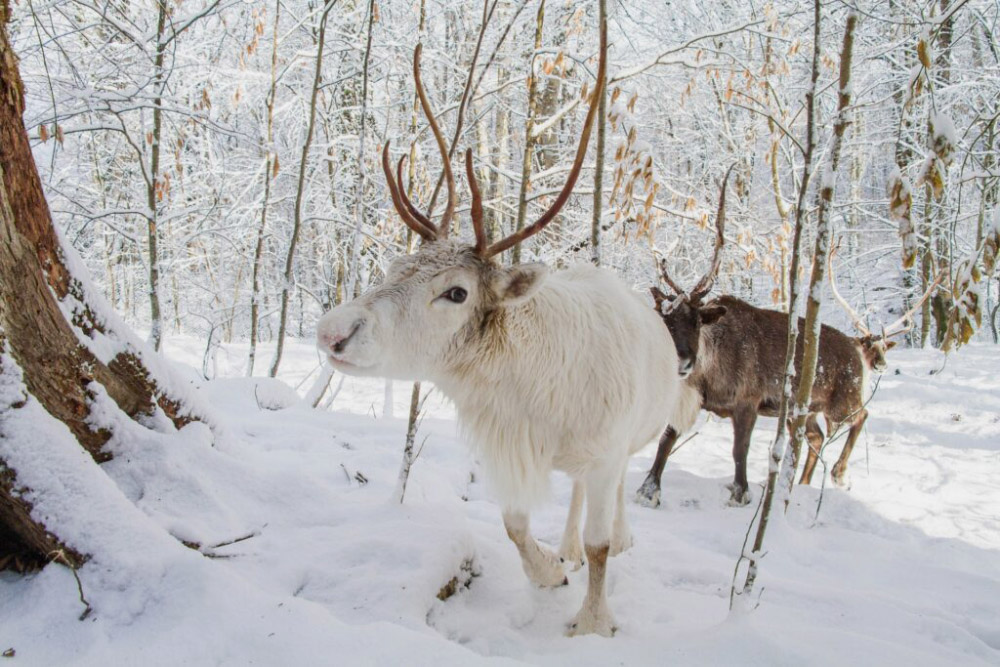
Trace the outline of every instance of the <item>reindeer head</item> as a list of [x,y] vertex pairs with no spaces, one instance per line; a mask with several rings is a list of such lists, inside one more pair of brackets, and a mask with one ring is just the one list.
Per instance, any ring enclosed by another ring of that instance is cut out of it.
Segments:
[[878,374],[884,373],[888,369],[887,358],[887,352],[897,345],[896,341],[889,340],[883,335],[874,335],[869,333],[859,337],[856,340],[861,350],[864,362],[869,369]]
[[698,355],[701,329],[702,325],[709,325],[720,319],[727,311],[726,307],[714,303],[704,304],[687,294],[675,295],[666,294],[654,285],[650,291],[656,303],[656,307],[668,329],[674,343],[678,358],[678,371],[681,378],[687,378],[693,371]]
[[862,335],[854,338],[866,367],[875,373],[882,374],[888,369],[887,352],[898,344],[890,339],[908,332],[914,326],[912,317],[943,279],[943,273],[937,276],[917,302],[901,317],[883,330],[881,334],[873,334],[858,314],[841,295],[837,287],[833,267],[833,257],[839,249],[839,239],[827,256],[827,270],[833,295],[835,299],[848,314],[857,330]]
[[317,345],[335,368],[347,374],[412,379],[438,379],[456,365],[475,360],[468,357],[490,352],[476,344],[502,323],[505,310],[529,302],[546,278],[547,268],[540,263],[504,267],[496,263],[495,256],[540,231],[555,216],[569,198],[581,169],[598,105],[598,92],[603,88],[606,74],[605,47],[606,37],[603,33],[598,79],[570,173],[564,187],[547,211],[532,224],[489,246],[484,227],[482,201],[472,165],[471,151],[466,152],[465,166],[472,197],[471,214],[476,241],[473,246],[448,238],[455,206],[454,181],[445,144],[420,80],[420,44],[414,51],[413,75],[420,102],[441,154],[448,197],[445,213],[436,225],[412,203],[402,185],[403,156],[397,164],[395,178],[390,165],[388,141],[383,149],[382,164],[392,201],[402,220],[424,240],[415,254],[398,257],[389,267],[383,283],[352,301],[335,308],[321,318],[317,327]]
[[721,261],[721,251],[724,244],[725,196],[727,182],[733,166],[727,172],[721,185],[719,205],[716,220],[716,238],[712,260],[709,270],[689,293],[680,288],[670,277],[666,267],[666,259],[661,257],[659,261],[661,276],[674,292],[673,296],[665,293],[655,286],[649,288],[658,310],[671,335],[677,352],[680,377],[685,378],[693,372],[699,349],[701,327],[716,322],[726,313],[727,308],[713,302],[703,303],[703,299],[712,289]]

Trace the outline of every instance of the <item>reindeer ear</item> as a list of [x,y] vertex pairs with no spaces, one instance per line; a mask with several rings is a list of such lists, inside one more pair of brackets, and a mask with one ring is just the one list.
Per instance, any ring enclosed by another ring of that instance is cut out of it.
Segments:
[[887,341],[886,344],[886,350],[887,350],[891,349],[897,345],[897,341]]
[[545,281],[548,273],[547,265],[540,263],[529,263],[514,266],[504,269],[494,281],[494,288],[504,305],[516,305],[530,300]]
[[651,286],[649,289],[650,293],[654,299],[657,308],[659,308],[663,301],[669,299],[668,295],[663,292],[656,286]]
[[699,309],[699,317],[702,324],[708,325],[717,321],[726,314],[727,310],[726,306],[717,305],[704,307]]

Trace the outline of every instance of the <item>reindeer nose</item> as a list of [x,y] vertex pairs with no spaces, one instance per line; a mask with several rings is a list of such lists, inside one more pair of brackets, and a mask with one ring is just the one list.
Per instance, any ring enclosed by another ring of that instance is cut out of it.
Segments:
[[341,354],[344,350],[349,342],[360,329],[364,323],[364,319],[357,319],[345,333],[341,332],[325,332],[320,335],[320,340],[323,346],[335,354]]
[[680,361],[679,366],[679,374],[682,379],[687,377],[691,373],[693,369],[694,363],[691,359],[685,358]]

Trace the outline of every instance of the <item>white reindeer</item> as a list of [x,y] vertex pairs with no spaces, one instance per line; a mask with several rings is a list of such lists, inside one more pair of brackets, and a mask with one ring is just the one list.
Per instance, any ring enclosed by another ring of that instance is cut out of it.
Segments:
[[[579,514],[585,490],[588,510],[582,536],[589,567],[589,587],[582,607],[567,633],[612,635],[616,628],[605,597],[606,558],[631,545],[624,509],[624,478],[628,457],[663,432],[679,392],[678,363],[674,346],[658,315],[612,273],[586,265],[551,274],[542,263],[500,266],[494,256],[537,232],[556,215],[571,193],[581,167],[598,105],[594,94],[569,178],[552,206],[531,226],[489,246],[483,226],[481,200],[469,152],[465,153],[476,245],[447,239],[454,207],[453,180],[445,146],[419,79],[419,44],[414,55],[414,79],[423,109],[443,157],[449,200],[438,226],[412,204],[401,186],[403,157],[394,180],[386,143],[382,161],[392,200],[402,219],[425,240],[415,254],[399,257],[390,266],[383,284],[325,314],[317,326],[318,344],[335,368],[347,374],[431,381],[456,404],[460,425],[478,456],[503,507],[503,521],[530,580],[541,587],[567,583],[559,557],[536,542],[529,533],[529,511],[547,496],[551,470],[565,471],[574,481],[574,503],[561,552],[569,559],[579,561]],[[602,55],[596,90],[601,90],[607,67]]]

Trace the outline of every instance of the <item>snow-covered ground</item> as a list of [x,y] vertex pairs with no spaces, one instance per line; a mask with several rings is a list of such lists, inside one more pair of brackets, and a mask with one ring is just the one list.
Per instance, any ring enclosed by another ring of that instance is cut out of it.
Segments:
[[[895,351],[870,407],[871,417],[851,461],[851,489],[826,489],[818,519],[819,473],[812,488],[796,488],[788,520],[775,523],[761,567],[757,599],[728,613],[732,572],[756,504],[736,509],[725,504],[732,471],[730,424],[702,415],[697,437],[678,450],[666,468],[662,506],[655,510],[629,504],[635,547],[609,562],[609,602],[621,629],[613,639],[562,636],[585,593],[586,568],[569,574],[569,586],[545,591],[531,587],[501,526],[500,513],[458,436],[452,407],[432,393],[417,441],[423,444],[402,505],[390,503],[400,464],[410,386],[396,383],[390,415],[384,410],[385,386],[379,381],[346,379],[329,412],[309,409],[296,399],[307,390],[318,361],[310,344],[290,344],[281,380],[241,379],[246,348],[226,345],[217,353],[217,380],[205,383],[189,372],[219,421],[215,434],[197,423],[176,434],[130,430],[110,443],[117,458],[77,480],[81,507],[64,507],[36,497],[36,508],[48,507],[55,523],[73,517],[81,546],[106,545],[78,574],[92,612],[83,620],[76,580],[68,569],[54,566],[28,577],[0,574],[0,652],[13,648],[12,665],[118,664],[471,664],[483,659],[564,665],[651,664],[1000,664],[1000,348],[971,345],[947,361],[933,351]],[[552,502],[532,517],[534,534],[556,547],[568,503],[569,481],[557,477]],[[774,421],[761,419],[753,440],[749,475],[758,498]],[[201,369],[203,342],[181,338],[168,341],[170,359]],[[656,444],[632,460],[627,484],[638,488]],[[458,593],[441,602],[437,592],[458,575]],[[61,459],[51,453],[53,475],[62,474]],[[200,544],[205,557],[178,541]]]

